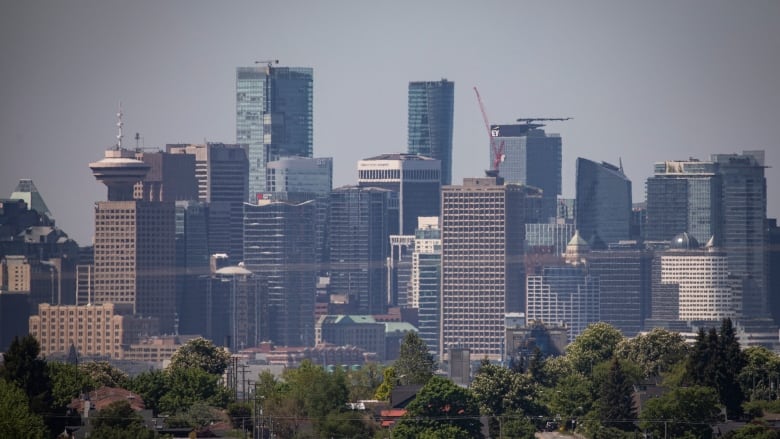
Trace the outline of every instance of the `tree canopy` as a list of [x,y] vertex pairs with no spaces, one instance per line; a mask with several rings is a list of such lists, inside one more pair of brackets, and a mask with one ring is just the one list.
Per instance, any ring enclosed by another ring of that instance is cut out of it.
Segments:
[[621,332],[611,325],[603,322],[599,322],[591,324],[571,343],[566,347],[566,357],[575,369],[581,373],[588,375],[592,373],[593,368],[600,363],[609,360],[613,355],[618,345],[623,339]]
[[655,328],[646,334],[640,334],[632,338],[623,339],[617,346],[615,354],[622,359],[628,360],[635,364],[639,365],[645,378],[656,377],[672,369],[674,365],[685,359],[690,349],[680,334],[661,328]]
[[428,347],[424,340],[415,332],[411,331],[406,334],[401,344],[399,358],[395,361],[394,366],[395,371],[401,383],[405,385],[412,384],[424,385],[433,375],[436,369],[436,365],[432,355],[428,352]]
[[46,428],[41,417],[30,411],[28,398],[24,392],[14,384],[3,379],[0,379],[0,418],[0,437],[7,438],[18,438],[41,439],[45,438],[47,434]]
[[189,341],[177,350],[172,357],[169,367],[174,369],[185,368],[198,368],[210,374],[222,375],[227,368],[230,358],[230,354],[222,348],[215,346],[211,341],[204,338],[197,338]]

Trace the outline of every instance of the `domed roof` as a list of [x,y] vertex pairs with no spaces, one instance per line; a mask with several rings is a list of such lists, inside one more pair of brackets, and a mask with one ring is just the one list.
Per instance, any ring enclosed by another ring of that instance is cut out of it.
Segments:
[[686,232],[684,232],[679,234],[674,237],[671,243],[671,249],[682,250],[688,250],[695,249],[699,248],[699,244],[697,240],[692,236],[691,236]]

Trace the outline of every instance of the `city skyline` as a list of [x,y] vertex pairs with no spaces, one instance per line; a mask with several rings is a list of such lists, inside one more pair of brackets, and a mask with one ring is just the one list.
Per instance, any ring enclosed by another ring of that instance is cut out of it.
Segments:
[[[21,178],[33,179],[60,227],[83,246],[91,243],[95,228],[90,218],[95,201],[104,198],[104,188],[93,180],[86,165],[114,143],[116,105],[122,100],[125,116],[125,146],[135,148],[134,133],[140,133],[139,146],[162,150],[167,143],[235,142],[235,69],[262,59],[280,59],[280,65],[310,65],[316,72],[314,98],[314,157],[334,157],[334,187],[356,183],[356,161],[380,154],[406,151],[407,89],[409,81],[435,81],[444,77],[455,83],[455,118],[453,140],[453,182],[482,175],[488,143],[472,86],[479,86],[491,123],[511,123],[519,117],[575,117],[564,123],[550,123],[545,130],[563,137],[563,197],[574,196],[574,162],[577,157],[616,163],[621,159],[632,184],[634,202],[644,201],[645,180],[652,175],[654,162],[764,149],[768,166],[778,166],[773,127],[779,117],[780,31],[776,25],[780,4],[768,3],[749,8],[726,2],[627,4],[613,2],[544,4],[495,2],[483,6],[436,3],[415,6],[415,14],[407,13],[413,3],[368,5],[351,1],[315,5],[235,3],[230,9],[214,4],[171,1],[164,3],[14,3],[0,19],[0,49],[6,56],[0,70],[0,145],[0,195],[7,198]],[[776,169],[767,169],[768,217],[780,217],[780,201],[773,190],[780,182]]]

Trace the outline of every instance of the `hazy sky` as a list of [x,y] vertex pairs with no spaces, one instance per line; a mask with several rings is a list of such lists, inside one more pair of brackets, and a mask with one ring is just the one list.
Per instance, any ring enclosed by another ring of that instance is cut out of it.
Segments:
[[780,217],[780,151],[776,132],[780,124],[780,1],[505,1],[273,1],[4,1],[0,22],[0,197],[8,197],[20,178],[33,178],[62,229],[84,246],[92,241],[94,201],[105,198],[105,187],[94,180],[87,166],[115,142],[115,114],[118,101],[123,101],[126,146],[136,146],[132,136],[138,131],[148,149],[178,142],[235,141],[235,67],[252,65],[255,60],[276,58],[284,65],[314,67],[314,155],[334,157],[335,186],[356,182],[356,160],[380,153],[406,151],[407,82],[445,78],[455,81],[454,184],[489,167],[486,135],[472,87],[478,85],[492,123],[510,123],[520,117],[575,117],[546,128],[563,136],[563,196],[574,197],[574,164],[578,156],[617,163],[620,156],[634,187],[634,202],[644,201],[644,185],[654,162],[755,149],[766,149],[769,217]]

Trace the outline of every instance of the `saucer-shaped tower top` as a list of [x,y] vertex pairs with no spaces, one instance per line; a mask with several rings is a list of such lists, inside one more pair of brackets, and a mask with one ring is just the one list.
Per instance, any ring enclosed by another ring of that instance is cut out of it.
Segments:
[[122,148],[113,148],[105,151],[105,156],[102,160],[88,164],[95,178],[105,184],[108,188],[108,201],[128,201],[133,200],[134,185],[145,177],[150,167],[150,166],[142,161],[135,159],[133,152]]
[[117,115],[117,142],[115,146],[106,150],[104,159],[88,164],[95,178],[105,184],[108,189],[108,201],[129,201],[133,200],[134,185],[145,177],[150,168],[148,164],[136,159],[134,152],[122,148],[123,132],[122,107],[120,101]]

